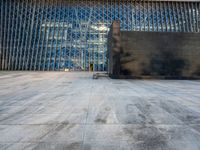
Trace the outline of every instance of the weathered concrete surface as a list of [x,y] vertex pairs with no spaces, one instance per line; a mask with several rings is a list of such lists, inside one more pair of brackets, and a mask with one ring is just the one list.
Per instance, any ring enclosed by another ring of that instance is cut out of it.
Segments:
[[107,44],[109,52],[108,57],[109,55],[108,64],[108,69],[109,74],[113,74],[116,75],[120,74],[120,63],[119,65],[120,59],[120,50],[121,52],[120,46],[121,48],[120,42],[121,38],[120,40],[120,22],[118,21],[114,21],[111,26],[110,29],[108,36],[108,44]]
[[[119,23],[114,22],[111,27],[109,34],[108,42],[110,46],[108,47],[109,59],[109,73],[112,78],[177,78],[193,78],[200,79],[200,59],[199,61],[200,53],[200,33],[194,33],[160,32],[145,32],[119,31]],[[118,31],[116,35],[115,33],[114,30]]]
[[133,32],[121,31],[121,45],[120,68],[120,74],[125,75],[136,76],[155,76],[178,77],[187,77],[189,78],[196,77],[200,78],[200,59],[199,61],[200,53],[200,33],[173,33],[165,32],[167,33],[161,32]]
[[20,149],[45,149],[49,150],[53,149],[80,150],[142,150],[200,150],[200,81],[174,80],[114,80],[107,78],[101,78],[97,80],[92,80],[92,74],[88,73],[66,73],[44,72],[40,73],[34,72],[0,72],[0,149]]

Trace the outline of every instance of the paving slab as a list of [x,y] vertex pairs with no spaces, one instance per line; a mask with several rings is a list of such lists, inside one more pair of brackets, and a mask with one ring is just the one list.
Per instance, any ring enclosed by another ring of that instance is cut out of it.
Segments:
[[131,150],[200,150],[200,80],[114,80],[107,77],[102,77],[98,79],[92,79],[93,73],[89,72],[26,72],[12,71],[8,72],[0,71],[0,150],[22,150],[20,149],[50,150]]

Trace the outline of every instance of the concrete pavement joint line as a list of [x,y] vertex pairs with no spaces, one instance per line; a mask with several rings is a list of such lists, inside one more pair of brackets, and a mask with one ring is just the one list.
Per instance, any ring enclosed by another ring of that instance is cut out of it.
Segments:
[[[85,145],[84,141],[85,143],[86,129],[87,122],[88,120],[88,116],[90,104],[92,92],[91,93],[92,89],[93,86],[90,88],[90,90],[89,99],[87,109],[87,113],[85,121],[85,125],[83,133],[83,141],[81,145],[81,150],[84,150],[85,148],[84,143]],[[93,85],[93,82],[92,84]]]

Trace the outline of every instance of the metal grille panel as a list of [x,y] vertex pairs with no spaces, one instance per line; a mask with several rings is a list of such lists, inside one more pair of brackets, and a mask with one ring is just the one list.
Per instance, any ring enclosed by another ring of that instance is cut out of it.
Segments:
[[200,32],[200,2],[172,2],[135,1],[126,1],[86,0],[14,0],[6,0],[4,1],[0,1],[0,43],[0,70],[35,70],[39,71],[62,70],[66,69],[88,71],[92,65],[95,72],[96,71],[107,71],[107,34],[110,26],[113,20],[120,20],[121,24],[121,30],[164,32]]

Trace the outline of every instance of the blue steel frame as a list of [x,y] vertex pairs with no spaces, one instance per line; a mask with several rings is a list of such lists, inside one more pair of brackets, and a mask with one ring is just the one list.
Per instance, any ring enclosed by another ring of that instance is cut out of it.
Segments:
[[164,32],[200,32],[200,3],[198,2],[151,1],[119,0],[34,0],[4,0],[0,2],[0,70],[11,70],[58,71],[67,69],[77,71],[87,71],[93,68],[93,71],[107,71],[107,34],[112,21],[116,20],[120,20],[121,24],[121,30]]

